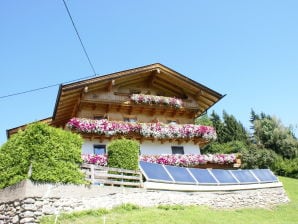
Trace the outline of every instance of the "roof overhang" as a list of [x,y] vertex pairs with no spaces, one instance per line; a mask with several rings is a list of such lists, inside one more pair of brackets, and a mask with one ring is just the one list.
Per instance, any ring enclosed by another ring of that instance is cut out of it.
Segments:
[[125,85],[128,83],[137,83],[146,80],[150,86],[150,84],[155,85],[161,88],[164,88],[176,95],[182,98],[186,95],[191,95],[197,100],[200,106],[199,110],[196,116],[199,116],[205,112],[222,98],[225,96],[189,78],[161,64],[157,63],[149,65],[114,73],[96,77],[72,83],[61,85],[58,93],[52,119],[52,124],[56,126],[64,126],[75,114],[76,109],[84,93],[88,88],[88,92],[94,91],[100,89],[105,89],[108,91],[114,85]]

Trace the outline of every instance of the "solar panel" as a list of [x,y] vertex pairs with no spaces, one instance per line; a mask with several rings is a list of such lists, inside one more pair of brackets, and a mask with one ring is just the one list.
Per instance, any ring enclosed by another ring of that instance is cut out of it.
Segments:
[[140,167],[143,172],[143,173],[147,180],[163,182],[173,182],[172,178],[169,175],[163,166],[163,165],[152,163],[141,161],[140,162]]
[[253,183],[257,183],[259,182],[249,170],[231,170],[231,171],[235,177],[239,180],[241,184]]
[[219,182],[221,184],[235,184],[239,183],[228,170],[214,169],[213,169],[209,171],[211,171],[211,172]]
[[261,181],[259,182],[277,182],[278,180],[276,176],[268,169],[254,169],[256,170],[251,170],[251,172],[253,172],[256,177]]
[[216,180],[210,173],[207,169],[190,168],[188,169],[196,179],[199,184],[217,184],[218,182]]
[[263,183],[278,182],[277,177],[268,169],[242,170],[234,170],[208,169],[188,168],[157,164],[148,162],[140,161],[140,168],[143,174],[148,181],[159,182],[175,183],[188,184],[216,185],[237,184],[246,184]]
[[186,183],[194,184],[198,183],[196,181],[191,175],[186,168],[181,167],[171,166],[166,165],[165,167],[170,174],[173,178],[175,182],[179,182]]

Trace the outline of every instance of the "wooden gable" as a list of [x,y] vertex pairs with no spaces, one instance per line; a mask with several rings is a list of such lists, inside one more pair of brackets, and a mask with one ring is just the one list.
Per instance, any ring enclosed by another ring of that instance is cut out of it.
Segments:
[[163,109],[159,107],[160,113],[169,113],[174,116],[179,115],[187,115],[191,117],[195,117],[199,116],[221,99],[222,95],[199,83],[194,81],[179,73],[163,65],[155,64],[110,74],[60,86],[52,120],[53,125],[62,127],[73,117],[77,116],[80,110],[84,106],[93,107],[94,111],[98,107],[105,108],[106,112],[113,110],[122,110],[126,113],[130,114],[135,113],[143,113],[145,108],[146,112],[153,115],[159,108],[153,108],[149,109],[141,105],[132,105],[128,97],[133,93],[137,93],[159,95],[179,98],[183,100],[185,104],[185,108],[178,110]]

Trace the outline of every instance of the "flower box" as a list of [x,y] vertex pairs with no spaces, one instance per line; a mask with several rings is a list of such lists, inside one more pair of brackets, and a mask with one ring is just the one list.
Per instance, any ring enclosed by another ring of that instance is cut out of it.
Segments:
[[182,108],[183,106],[183,102],[181,99],[170,97],[160,96],[141,94],[133,94],[130,96],[130,100],[135,103],[140,104],[157,104],[169,106],[176,108]]
[[[161,155],[140,155],[140,161],[169,165],[184,167],[203,168],[226,169],[232,169],[237,160],[236,159],[237,156],[234,154],[208,154],[204,155],[194,154],[186,154],[182,155],[178,154],[165,154]],[[84,154],[82,157],[84,163],[94,164],[102,166],[107,166],[108,157],[107,155],[103,155]]]
[[134,133],[146,138],[163,139],[189,139],[202,138],[208,141],[215,140],[217,136],[214,128],[209,126],[189,124],[165,124],[160,122],[154,123],[134,123],[118,121],[110,121],[106,119],[99,120],[95,120],[83,118],[73,118],[65,125],[70,129],[76,131],[80,133],[95,134],[109,136],[113,136],[120,135],[124,136],[129,134]]

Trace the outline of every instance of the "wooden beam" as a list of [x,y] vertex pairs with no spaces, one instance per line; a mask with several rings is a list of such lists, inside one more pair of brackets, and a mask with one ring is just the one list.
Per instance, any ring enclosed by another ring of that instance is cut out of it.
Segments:
[[178,109],[174,109],[171,115],[171,117],[175,117],[177,115],[178,111]]
[[117,112],[118,112],[122,109],[122,105],[120,104],[117,108]]
[[110,92],[111,92],[113,87],[115,84],[115,80],[114,79],[108,82],[107,91]]
[[131,106],[130,105],[128,112],[128,113],[130,116],[133,112],[133,108],[135,107]]
[[150,113],[151,116],[154,116],[156,113],[156,108],[152,108],[151,112]]
[[150,76],[148,78],[147,82],[147,86],[148,88],[152,87],[157,75],[160,74],[160,70],[159,69],[155,69],[157,70],[152,71]]
[[71,115],[71,117],[75,117],[76,116],[80,105],[80,99],[81,101],[80,97],[77,101],[77,103],[76,103]]
[[110,103],[109,105],[108,103],[106,106],[105,112],[108,113],[110,111],[111,107]]

